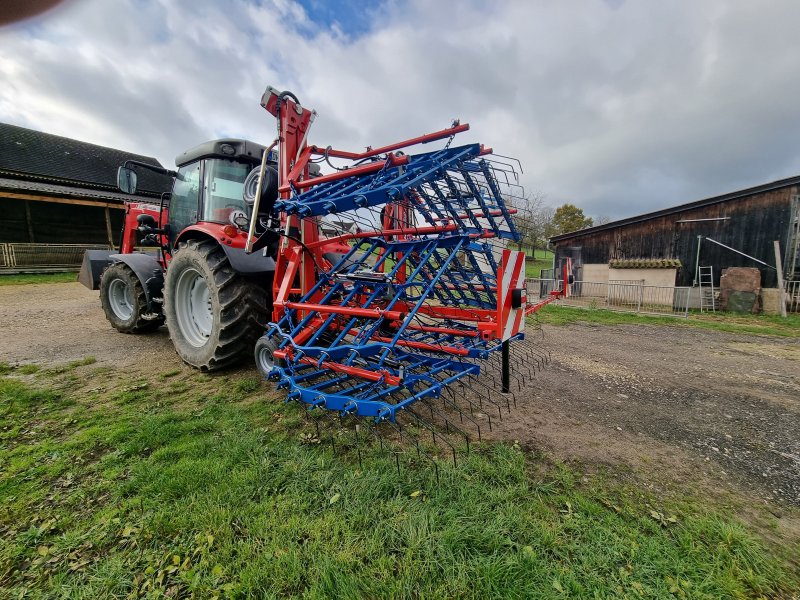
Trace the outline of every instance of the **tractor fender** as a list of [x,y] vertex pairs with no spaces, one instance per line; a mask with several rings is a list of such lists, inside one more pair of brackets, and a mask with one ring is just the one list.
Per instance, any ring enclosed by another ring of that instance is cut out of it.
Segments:
[[112,262],[122,262],[130,268],[142,283],[148,304],[148,310],[160,314],[162,310],[161,300],[163,296],[164,276],[164,269],[154,256],[138,252],[126,254],[111,254],[109,257]]
[[219,241],[221,225],[214,223],[198,223],[185,229],[177,238],[176,244],[191,239],[201,239],[205,238],[213,240],[223,249],[232,267],[235,271],[244,275],[255,275],[275,272],[275,261],[262,250],[247,254],[243,249]]
[[233,269],[238,272],[246,275],[251,274],[266,273],[275,271],[275,263],[272,257],[264,255],[264,251],[258,251],[248,254],[242,249],[232,247],[224,244],[219,244],[225,252],[230,263]]

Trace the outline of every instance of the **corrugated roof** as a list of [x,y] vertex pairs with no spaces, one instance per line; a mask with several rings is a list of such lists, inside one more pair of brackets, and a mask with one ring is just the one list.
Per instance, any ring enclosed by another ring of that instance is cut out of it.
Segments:
[[[0,171],[6,177],[53,183],[70,187],[86,187],[116,191],[116,169],[127,160],[135,160],[159,166],[163,166],[155,158],[97,145],[0,122]],[[138,184],[140,194],[157,196],[171,189],[171,177],[140,169]]]
[[0,177],[0,192],[4,191],[16,193],[33,192],[55,196],[62,196],[72,198],[85,198],[95,200],[104,200],[112,203],[117,202],[121,205],[125,202],[129,202],[133,200],[144,201],[151,203],[157,202],[153,197],[143,198],[122,193],[84,187],[67,186],[28,180],[6,178]]
[[665,209],[627,218],[588,228],[555,236],[548,238],[552,243],[592,233],[616,228],[626,225],[641,222],[684,211],[733,200],[795,185],[800,185],[800,175],[733,192],[688,203]]

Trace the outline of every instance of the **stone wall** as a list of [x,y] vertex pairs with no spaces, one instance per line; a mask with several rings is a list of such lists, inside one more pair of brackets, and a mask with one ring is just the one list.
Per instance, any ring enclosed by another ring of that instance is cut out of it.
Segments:
[[677,270],[676,268],[661,268],[657,269],[608,269],[608,281],[640,281],[644,280],[644,284],[650,286],[672,287],[675,286]]

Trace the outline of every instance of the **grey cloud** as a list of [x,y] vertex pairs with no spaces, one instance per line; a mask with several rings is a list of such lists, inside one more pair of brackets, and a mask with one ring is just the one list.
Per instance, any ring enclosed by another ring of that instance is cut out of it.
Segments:
[[457,116],[473,125],[463,142],[480,141],[523,160],[525,186],[547,194],[550,203],[574,202],[591,215],[626,216],[800,172],[796,100],[800,95],[800,54],[795,31],[800,5],[792,0],[759,3],[712,0],[703,3],[575,2],[391,2],[374,11],[375,25],[361,38],[336,29],[315,29],[300,7],[288,0],[269,2],[133,1],[114,3],[84,0],[31,27],[0,31],[0,75],[9,83],[0,90],[0,119],[160,157],[167,164],[184,149],[212,136],[237,135],[268,142],[274,137],[274,121],[257,105],[266,84],[292,89],[321,114],[310,136],[315,143],[356,149],[445,127]]

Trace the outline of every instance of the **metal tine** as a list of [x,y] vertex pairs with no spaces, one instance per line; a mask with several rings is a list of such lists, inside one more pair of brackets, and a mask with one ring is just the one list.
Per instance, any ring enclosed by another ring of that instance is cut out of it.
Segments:
[[[381,451],[382,453],[384,450],[384,444],[390,443],[388,437],[383,435],[382,430],[386,428],[381,425],[376,424],[370,420],[367,420],[367,426],[368,430],[374,437],[378,439]],[[398,449],[389,449],[390,454],[394,456],[397,470],[399,477],[401,474],[401,470],[399,456],[403,451],[402,447]]]
[[[487,385],[477,377],[474,377],[474,382],[481,385],[487,389],[487,395],[493,392],[497,390]],[[506,406],[509,413],[511,412],[511,404],[506,396]],[[496,403],[490,400],[494,404],[498,407],[498,410],[501,410],[501,407],[499,403]],[[502,412],[500,412],[500,417],[502,420]]]
[[331,444],[332,454],[336,456],[336,451],[335,434],[334,429],[338,430],[340,426],[332,412],[323,409],[318,410],[319,417],[314,417],[320,419],[325,418],[330,426],[328,429],[329,433],[329,440]]
[[[519,350],[524,353],[527,363],[533,365],[534,362],[538,366],[540,370],[543,368],[543,362],[539,356],[534,352],[533,348],[526,346],[524,346]],[[534,374],[535,372],[535,366],[534,368]]]
[[430,423],[420,415],[412,408],[408,408],[405,412],[415,418],[416,422],[424,428],[430,431],[432,438],[434,444],[438,446],[439,440],[440,440],[450,448],[452,455],[454,466],[457,466],[456,453],[455,446],[439,433],[439,437],[437,440],[437,431],[435,426]]
[[[472,417],[474,417],[475,404],[464,392],[461,397],[469,406],[470,416],[465,415],[458,404],[455,392],[450,386],[444,390],[449,393],[452,398],[449,403],[454,409],[458,411],[462,418],[466,418],[476,424],[478,431],[478,435],[480,440],[480,428]],[[442,399],[446,404],[447,400],[442,395]]]
[[439,471],[437,462],[430,454],[423,450],[420,446],[419,440],[414,437],[410,432],[406,432],[406,429],[399,422],[395,421],[396,422],[387,422],[388,426],[394,428],[399,433],[400,437],[408,439],[415,447],[419,458],[424,458],[430,461],[434,466],[437,482],[440,483]]
[[356,448],[358,461],[359,465],[359,469],[363,471],[363,467],[361,451],[359,431],[360,428],[360,424],[357,419],[353,427],[354,436],[356,441]]
[[[474,385],[473,384],[478,382],[478,376],[470,375],[466,377],[466,382],[462,383],[465,394],[474,394],[477,396],[480,409],[484,410],[483,404],[485,402],[497,408],[500,418],[502,418],[501,406],[496,401],[492,400],[488,393],[485,393]],[[490,391],[492,389],[484,384],[483,387]],[[471,384],[472,385],[467,385],[467,382]]]
[[531,352],[542,360],[542,365],[548,364],[551,360],[551,356],[550,352],[546,350],[542,350],[535,348],[531,348]]
[[[517,386],[517,391],[521,393],[522,391],[522,382],[521,378],[519,374],[519,370],[520,358],[512,355],[510,358],[511,366],[510,373],[510,377],[516,382]],[[516,397],[512,391],[511,393],[514,400],[515,408],[516,406]]]
[[[502,363],[498,361],[491,361],[486,370],[487,374],[491,374],[491,378],[495,385],[495,390],[501,389],[501,385],[495,376],[495,368],[499,372],[502,367]],[[518,391],[521,392],[522,388],[521,382],[519,376],[516,374],[514,369],[511,369],[510,376],[517,384]],[[517,403],[516,395],[511,389],[508,393],[511,395],[514,406],[516,409]]]
[[462,420],[465,418],[474,425],[477,431],[478,441],[482,441],[481,430],[479,423],[472,417],[474,416],[473,409],[473,403],[468,398],[464,397],[465,400],[469,403],[471,415],[466,415],[464,412],[454,399],[452,400],[448,400],[443,396],[440,398],[446,406],[449,406],[459,414]]
[[[482,404],[484,401],[493,406],[498,410],[498,415],[501,421],[502,419],[502,409],[500,405],[489,397],[488,394],[485,394],[477,388],[472,385],[469,389],[470,392],[476,394],[478,397],[482,408]],[[478,379],[473,376],[470,376],[467,378],[470,383],[473,383]],[[491,422],[489,426],[491,432]]]
[[[517,384],[517,391],[521,393],[523,388],[522,381],[519,375],[520,366],[525,364],[521,357],[515,356],[511,354],[512,367],[509,374],[511,377]],[[502,360],[498,358],[497,360],[492,360],[489,365],[500,371],[502,368]],[[511,391],[512,399],[514,403],[515,409],[517,405],[517,398],[513,391]],[[497,386],[497,380],[495,379],[495,385]],[[491,373],[495,373],[493,369]],[[530,373],[527,374],[530,378]]]
[[[458,380],[453,387],[458,386],[462,397],[468,400],[468,393],[474,391],[470,388],[469,388],[463,380]],[[482,397],[478,395],[477,407],[479,411],[483,410]],[[474,406],[474,403],[470,402],[471,406]]]
[[421,402],[428,407],[431,413],[431,417],[433,420],[434,415],[443,420],[446,428],[446,433],[449,434],[451,429],[463,437],[467,449],[467,453],[469,454],[470,448],[470,439],[468,434],[460,428],[456,426],[449,420],[445,414],[434,407],[432,402],[431,402],[426,399]]
[[484,410],[483,403],[484,395],[478,392],[473,388],[467,385],[467,381],[461,380],[456,382],[460,392],[460,397],[462,397],[470,402],[472,408],[476,404],[469,399],[470,394],[474,394],[477,398],[477,408],[480,413]]

